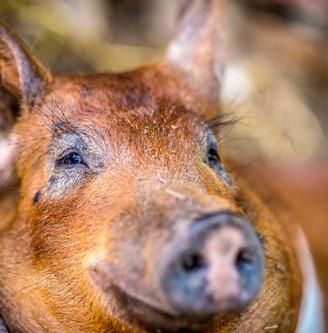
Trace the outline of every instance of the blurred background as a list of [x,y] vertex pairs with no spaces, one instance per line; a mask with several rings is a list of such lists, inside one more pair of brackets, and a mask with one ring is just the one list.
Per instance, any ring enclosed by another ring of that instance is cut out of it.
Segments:
[[[224,134],[222,145],[230,157],[246,166],[257,164],[250,177],[258,178],[260,174],[266,187],[263,191],[269,196],[275,191],[282,192],[289,201],[289,209],[294,209],[309,238],[319,269],[319,276],[328,296],[328,249],[326,242],[328,231],[328,43],[328,0],[229,0],[226,24],[227,54],[226,78],[222,88],[223,108],[228,116],[240,120]],[[173,28],[176,0],[0,0],[0,18],[17,31],[46,66],[57,73],[101,72],[126,70],[158,59],[163,52]],[[305,214],[299,207],[308,207]],[[316,219],[310,213],[316,210]]]

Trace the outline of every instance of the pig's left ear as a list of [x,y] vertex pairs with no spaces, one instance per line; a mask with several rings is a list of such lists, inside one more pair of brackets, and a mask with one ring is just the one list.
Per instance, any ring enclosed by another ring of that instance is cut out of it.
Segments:
[[177,20],[174,35],[168,47],[166,55],[166,61],[183,72],[186,77],[188,82],[192,82],[196,93],[200,94],[207,99],[214,101],[218,99],[224,68],[223,35],[222,31],[224,8],[224,0],[179,0],[177,3]]
[[9,31],[7,27],[4,24],[0,23],[0,88],[6,91],[12,96],[21,104],[31,104],[36,99],[42,97],[46,90],[47,85],[51,78],[49,72],[42,66],[38,60],[33,57],[19,37],[14,33]]

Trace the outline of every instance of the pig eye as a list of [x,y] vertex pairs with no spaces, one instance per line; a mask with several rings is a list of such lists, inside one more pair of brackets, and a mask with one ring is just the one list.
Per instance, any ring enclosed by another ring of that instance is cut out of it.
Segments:
[[216,149],[217,148],[209,148],[207,154],[207,162],[212,169],[220,176],[224,170],[221,164],[221,161],[218,153]]
[[226,171],[223,167],[221,161],[221,160],[216,147],[216,143],[213,141],[209,146],[207,153],[207,162],[208,164],[224,182],[229,186],[233,186],[233,183],[231,179]]
[[85,165],[83,159],[79,153],[75,152],[70,152],[72,153],[69,153],[64,156],[57,161],[57,165],[64,166],[70,166],[81,165]]
[[209,148],[208,153],[208,163],[209,163],[211,167],[215,168],[216,166],[217,163],[218,165],[221,161],[221,160],[217,151],[215,148]]

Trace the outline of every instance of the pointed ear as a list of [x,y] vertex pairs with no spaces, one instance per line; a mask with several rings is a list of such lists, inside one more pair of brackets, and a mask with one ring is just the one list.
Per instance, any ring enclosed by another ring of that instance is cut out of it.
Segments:
[[12,128],[23,104],[28,107],[33,104],[36,99],[40,98],[44,95],[51,77],[47,70],[33,57],[16,34],[12,33],[0,21],[0,158],[0,186],[11,174],[13,169],[15,157],[15,145],[10,137]]
[[41,64],[38,60],[33,57],[19,37],[14,33],[9,31],[7,27],[4,24],[0,23],[0,87],[8,91],[13,96],[19,100],[19,103],[29,104],[33,102],[35,98],[41,97],[45,93],[46,87],[51,78],[49,73]]
[[178,14],[175,32],[167,50],[166,59],[169,63],[184,72],[187,77],[187,80],[191,81],[196,91],[211,101],[217,101],[219,97],[220,84],[222,79],[224,67],[223,40],[222,26],[224,11],[224,0],[178,0]]

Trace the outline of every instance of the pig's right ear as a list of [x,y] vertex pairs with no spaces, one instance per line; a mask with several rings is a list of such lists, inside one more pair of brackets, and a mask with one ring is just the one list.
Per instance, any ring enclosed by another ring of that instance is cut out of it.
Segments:
[[0,24],[0,87],[17,99],[20,104],[32,104],[35,99],[42,97],[46,90],[47,85],[51,78],[49,73],[41,64],[38,60],[33,57],[19,37],[14,33],[9,31],[7,27],[3,24]]
[[20,38],[15,33],[9,32],[8,28],[0,22],[0,185],[5,177],[4,174],[9,175],[12,168],[14,157],[14,146],[10,137],[11,130],[24,105],[27,109],[32,106],[35,101],[43,96],[51,79],[51,77],[47,70],[34,58],[24,45]]

